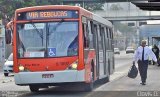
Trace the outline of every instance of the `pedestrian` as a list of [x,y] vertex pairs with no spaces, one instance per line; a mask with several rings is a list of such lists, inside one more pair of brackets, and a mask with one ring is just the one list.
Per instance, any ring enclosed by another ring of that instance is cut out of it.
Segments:
[[[157,60],[159,59],[159,49],[156,45],[155,43],[152,49],[152,50],[156,56]],[[153,65],[155,65],[155,62],[153,62]]]
[[151,49],[147,46],[146,45],[146,41],[144,40],[141,41],[141,46],[138,47],[135,52],[133,64],[135,64],[136,61],[138,63],[138,67],[141,79],[142,82],[139,84],[146,85],[147,74],[148,64],[149,60],[148,62],[149,57],[152,58],[153,61],[156,62],[157,62],[157,59],[155,55]]

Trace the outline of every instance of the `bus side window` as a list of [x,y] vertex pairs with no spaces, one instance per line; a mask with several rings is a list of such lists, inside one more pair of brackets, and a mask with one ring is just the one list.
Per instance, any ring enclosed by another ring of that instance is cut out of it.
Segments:
[[111,36],[110,29],[108,29],[108,33],[109,43],[109,50],[111,50]]
[[111,51],[112,49],[112,32],[110,28],[109,29],[109,39],[110,45],[109,43],[110,49]]
[[97,51],[97,40],[98,42],[97,37],[97,30],[98,32],[97,28],[98,29],[96,24],[91,25],[93,26],[93,30],[92,28],[93,34],[93,46]]
[[101,27],[101,33],[100,31],[101,37],[102,41],[101,39],[102,43],[101,41],[102,45],[102,48],[105,49],[105,39],[104,41],[105,35],[104,37],[105,33],[104,35],[105,32],[104,27]]
[[113,30],[111,28],[111,32],[112,38],[111,36],[112,44],[112,51],[114,49],[114,45],[113,34]]
[[91,49],[95,48],[93,46],[93,29],[92,25],[93,27],[93,22],[89,21],[88,22],[88,26],[89,38],[89,48]]
[[106,30],[106,34],[107,38],[106,36],[107,46],[107,50],[109,50],[109,32],[107,27]]
[[84,39],[83,37],[84,44],[84,48],[89,48],[89,39],[88,30],[88,26],[84,23],[82,24],[83,28],[83,35]]
[[99,28],[98,39],[99,50],[102,50],[103,49],[102,44],[102,35],[101,31],[102,33],[101,25],[99,25],[98,28]]

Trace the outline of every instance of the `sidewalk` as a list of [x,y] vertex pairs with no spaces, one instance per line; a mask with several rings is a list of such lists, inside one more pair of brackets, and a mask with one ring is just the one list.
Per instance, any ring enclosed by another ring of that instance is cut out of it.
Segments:
[[118,74],[118,72],[111,75],[111,77],[110,82],[109,82],[95,90],[100,91],[160,91],[160,67],[159,67],[156,65],[149,65],[148,70],[148,76],[146,82],[147,84],[143,86],[140,84],[141,80],[139,73],[138,76],[134,79],[128,78],[127,75],[128,71],[125,71],[122,75],[120,71]]
[[[110,75],[110,82],[115,81],[113,80],[117,80],[122,77],[126,76],[130,68],[130,65],[126,65],[125,67],[117,68],[116,68],[114,73]],[[122,68],[123,68],[123,69],[122,70]]]
[[[112,81],[118,79],[122,77],[127,76],[129,70],[131,65],[127,65],[129,66],[124,68],[126,69],[116,71],[111,75],[110,76],[110,81]],[[160,74],[160,65],[159,67],[156,65],[149,65],[148,68],[148,75],[147,73],[148,77],[152,75],[152,72],[153,74],[156,73]],[[139,70],[138,72],[138,76],[136,77],[141,76],[139,74]],[[138,65],[136,64],[137,69],[138,67]],[[158,76],[160,77],[160,75]],[[160,78],[159,78],[159,79],[160,79]]]

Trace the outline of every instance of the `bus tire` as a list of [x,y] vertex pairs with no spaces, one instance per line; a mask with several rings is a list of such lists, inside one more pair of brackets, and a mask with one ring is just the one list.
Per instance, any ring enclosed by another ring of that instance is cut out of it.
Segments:
[[4,73],[4,75],[5,77],[9,75],[8,73]]
[[84,87],[86,92],[89,92],[93,90],[93,82],[89,83],[85,83],[85,87]]
[[33,92],[38,92],[39,91],[39,87],[36,85],[29,85],[30,91]]
[[[91,82],[90,83],[84,83],[84,87],[86,92],[89,92],[93,90],[93,86],[94,86],[94,75],[93,75],[93,71],[91,72]],[[93,69],[92,69],[93,70]]]
[[109,76],[106,77],[102,79],[102,83],[104,84],[108,82],[109,82]]

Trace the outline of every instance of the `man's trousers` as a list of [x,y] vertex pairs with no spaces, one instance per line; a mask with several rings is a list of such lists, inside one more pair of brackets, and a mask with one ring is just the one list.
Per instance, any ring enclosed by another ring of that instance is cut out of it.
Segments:
[[141,78],[142,83],[145,83],[147,78],[147,74],[148,64],[148,60],[144,60],[144,61],[139,60],[138,63],[138,67]]

